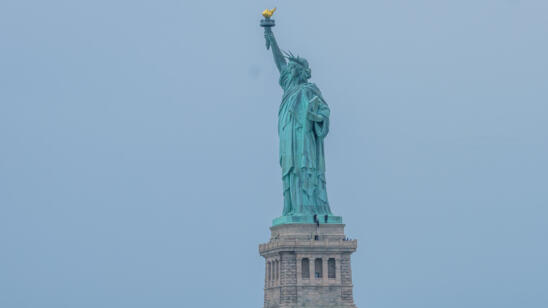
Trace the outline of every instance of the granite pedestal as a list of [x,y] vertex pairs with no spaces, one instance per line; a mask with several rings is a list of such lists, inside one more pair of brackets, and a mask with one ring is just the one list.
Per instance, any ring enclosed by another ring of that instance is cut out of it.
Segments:
[[269,242],[259,245],[259,251],[266,261],[265,281],[264,308],[356,308],[353,299],[352,275],[350,257],[357,247],[357,241],[348,239],[344,233],[344,224],[326,223],[328,224],[282,224],[271,227],[271,237]]

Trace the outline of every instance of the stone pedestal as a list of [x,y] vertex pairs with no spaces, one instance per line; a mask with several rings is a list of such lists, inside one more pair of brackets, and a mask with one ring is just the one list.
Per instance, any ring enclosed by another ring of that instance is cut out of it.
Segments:
[[271,227],[271,237],[269,242],[259,246],[259,251],[266,261],[264,308],[356,308],[353,301],[351,267],[350,256],[357,248],[357,240],[348,240],[344,234],[344,224],[284,224]]

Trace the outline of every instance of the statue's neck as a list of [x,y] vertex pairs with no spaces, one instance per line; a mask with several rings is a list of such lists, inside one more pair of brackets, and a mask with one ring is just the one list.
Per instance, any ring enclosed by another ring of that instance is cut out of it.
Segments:
[[298,80],[293,80],[289,82],[289,87],[293,87],[302,85],[306,83],[306,81]]

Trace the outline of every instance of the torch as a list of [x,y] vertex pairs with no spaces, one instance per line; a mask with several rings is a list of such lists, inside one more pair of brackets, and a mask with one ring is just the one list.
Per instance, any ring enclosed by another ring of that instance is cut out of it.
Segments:
[[[276,9],[277,8],[274,8],[270,10],[266,9],[262,12],[262,16],[265,18],[260,21],[260,26],[265,28],[265,33],[266,34],[271,31],[271,27],[275,27],[275,21],[271,18]],[[266,40],[266,45],[267,51],[270,47],[270,40]]]

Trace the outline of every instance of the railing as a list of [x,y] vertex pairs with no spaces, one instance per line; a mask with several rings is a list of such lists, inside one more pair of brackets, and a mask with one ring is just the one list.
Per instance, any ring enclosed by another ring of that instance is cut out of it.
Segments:
[[335,240],[337,241],[329,240],[285,240],[281,239],[279,240],[275,240],[268,243],[262,244],[259,245],[259,251],[261,252],[270,250],[278,248],[283,248],[287,247],[294,248],[306,248],[325,247],[329,248],[352,249],[357,249],[357,240]]

